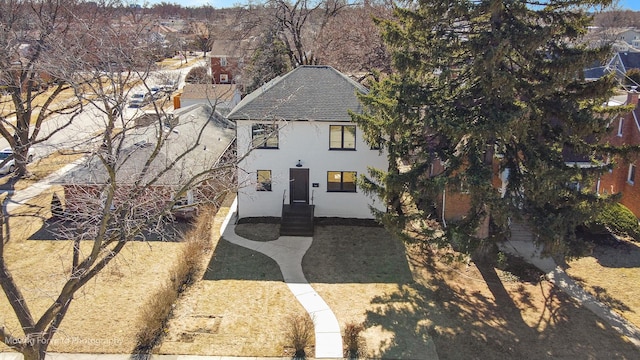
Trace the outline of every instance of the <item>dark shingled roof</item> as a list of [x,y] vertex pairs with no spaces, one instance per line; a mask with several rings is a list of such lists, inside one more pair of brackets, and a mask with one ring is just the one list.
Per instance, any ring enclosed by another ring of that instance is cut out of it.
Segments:
[[593,79],[599,79],[605,75],[606,66],[598,66],[587,69],[584,70],[584,77],[586,80]]
[[640,69],[640,53],[634,52],[619,52],[620,59],[623,63],[626,70],[627,72],[631,69]]
[[367,88],[329,66],[300,66],[292,71],[271,81],[245,97],[231,112],[227,117],[231,120],[281,120],[352,121],[347,111],[361,112],[362,107],[356,96],[356,92],[367,93]]

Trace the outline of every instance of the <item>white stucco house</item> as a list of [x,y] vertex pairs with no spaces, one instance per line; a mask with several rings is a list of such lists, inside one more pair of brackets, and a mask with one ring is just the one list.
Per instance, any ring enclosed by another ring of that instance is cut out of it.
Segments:
[[239,164],[238,217],[280,217],[287,207],[310,207],[312,211],[311,217],[373,218],[369,205],[382,210],[386,207],[379,199],[372,198],[358,189],[356,178],[362,174],[366,174],[368,166],[386,170],[386,155],[365,142],[363,135],[349,115],[349,111],[361,112],[361,106],[355,92],[367,92],[365,87],[329,66],[300,66],[294,70],[271,81],[247,96],[231,112],[227,118],[236,122]]

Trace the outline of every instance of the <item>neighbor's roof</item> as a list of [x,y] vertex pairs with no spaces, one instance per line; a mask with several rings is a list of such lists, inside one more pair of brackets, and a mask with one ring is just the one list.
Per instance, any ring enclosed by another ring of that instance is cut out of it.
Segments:
[[618,55],[620,59],[624,65],[626,71],[629,71],[631,69],[640,69],[640,52],[619,52]]
[[301,66],[286,74],[272,80],[247,96],[233,109],[228,118],[234,120],[283,120],[352,121],[347,111],[361,112],[362,106],[357,97],[355,92],[366,93],[368,89],[330,66]]
[[210,103],[214,104],[220,102],[232,101],[236,88],[236,84],[190,84],[186,83],[184,87],[181,99],[208,99]]
[[[154,178],[158,178],[157,185],[179,185],[201,172],[212,168],[224,154],[235,138],[235,127],[233,123],[216,114],[211,106],[204,104],[199,104],[180,109],[174,112],[175,125],[171,130],[167,141],[150,165],[144,180],[148,181]],[[158,129],[157,122],[152,122],[148,125],[137,127],[128,131],[126,139],[126,145],[118,158],[116,178],[123,183],[130,183],[140,174],[156,144],[158,131],[166,131],[170,129]],[[97,157],[91,157],[83,166],[79,166],[61,178],[57,183],[66,184],[97,184],[106,182],[109,178],[102,164]],[[167,164],[177,160],[176,167],[164,173]],[[191,146],[188,155],[178,160]],[[200,137],[198,146],[193,145],[198,137]]]

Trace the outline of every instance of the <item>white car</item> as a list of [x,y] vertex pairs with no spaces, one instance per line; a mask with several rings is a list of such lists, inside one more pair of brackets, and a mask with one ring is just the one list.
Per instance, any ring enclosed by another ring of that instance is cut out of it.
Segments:
[[[15,159],[11,159],[5,164],[0,169],[0,174],[4,174],[11,173],[15,170]],[[2,162],[13,154],[13,150],[10,148],[4,148],[0,153],[0,162]],[[34,150],[31,148],[29,148],[28,153],[27,162],[30,163],[34,160]]]
[[151,98],[150,94],[146,93],[133,93],[130,98],[128,107],[131,108],[140,108],[145,106],[150,102]]

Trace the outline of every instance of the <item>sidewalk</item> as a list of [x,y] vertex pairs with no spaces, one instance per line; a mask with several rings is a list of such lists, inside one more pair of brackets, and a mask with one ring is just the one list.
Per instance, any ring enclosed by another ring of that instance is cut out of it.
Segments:
[[511,239],[501,246],[502,250],[523,258],[530,263],[546,273],[547,279],[560,289],[570,296],[581,305],[588,309],[605,321],[635,345],[640,348],[640,330],[621,316],[599,301],[596,298],[586,291],[577,283],[550,257],[543,257],[540,250],[534,243],[533,233],[524,225],[516,222],[511,224]]
[[237,198],[230,208],[229,213],[221,228],[223,239],[232,243],[261,253],[275,260],[279,266],[286,284],[296,298],[309,314],[314,323],[315,335],[315,358],[342,358],[343,352],[341,330],[337,319],[333,312],[328,305],[306,280],[302,267],[302,259],[313,242],[313,237],[282,236],[273,241],[264,242],[248,240],[239,236],[235,233],[235,220],[237,204]]
[[22,205],[29,200],[43,192],[52,186],[53,182],[54,182],[68,172],[83,162],[86,158],[81,158],[69,164],[68,164],[47,176],[47,177],[24,189],[16,191],[0,190],[0,193],[9,193],[9,196],[7,200],[3,205],[5,213],[10,214],[15,211],[15,209]]

